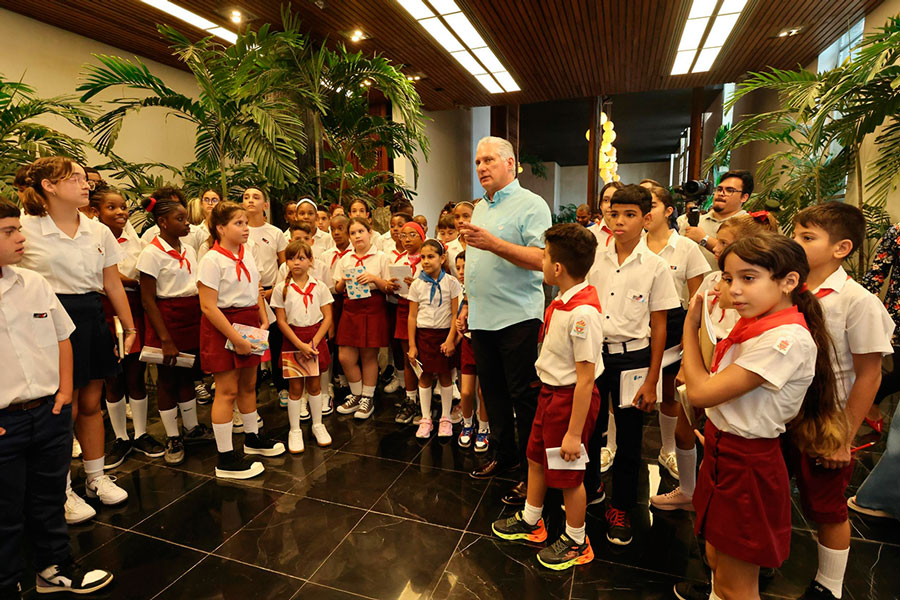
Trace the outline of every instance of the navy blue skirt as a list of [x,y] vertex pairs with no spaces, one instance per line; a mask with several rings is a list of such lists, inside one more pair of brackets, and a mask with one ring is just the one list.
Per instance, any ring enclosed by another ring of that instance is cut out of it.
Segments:
[[69,339],[72,346],[73,356],[73,389],[80,389],[93,380],[102,380],[119,375],[121,371],[115,352],[116,341],[110,331],[105,318],[101,294],[94,292],[84,294],[56,294],[76,328]]

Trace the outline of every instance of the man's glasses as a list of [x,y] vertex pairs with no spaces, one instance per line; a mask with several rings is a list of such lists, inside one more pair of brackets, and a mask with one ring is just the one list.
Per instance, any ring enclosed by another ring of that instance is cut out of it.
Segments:
[[731,195],[737,192],[743,193],[743,189],[738,189],[731,187],[725,187],[719,186],[715,188],[715,194],[726,195]]

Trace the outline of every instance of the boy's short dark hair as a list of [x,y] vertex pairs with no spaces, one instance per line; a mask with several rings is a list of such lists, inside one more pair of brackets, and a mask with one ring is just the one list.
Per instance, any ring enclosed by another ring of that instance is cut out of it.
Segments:
[[794,223],[805,227],[816,226],[826,231],[832,244],[847,238],[851,242],[852,248],[848,256],[850,256],[862,246],[865,236],[865,229],[866,225],[864,215],[859,208],[841,201],[829,201],[824,203],[807,207],[795,215]]
[[317,228],[314,224],[306,221],[291,224],[290,229],[292,235],[294,231],[300,230],[305,231],[308,235],[314,236]]
[[19,218],[21,215],[21,211],[19,207],[11,201],[1,198],[0,199],[0,219],[13,218]]
[[457,230],[455,217],[451,214],[446,214],[439,218],[437,229],[450,229]]
[[582,279],[587,275],[594,261],[597,244],[597,239],[590,231],[576,223],[560,223],[546,230],[544,237],[551,260],[562,264],[573,278]]
[[746,170],[729,170],[719,178],[719,184],[726,179],[731,178],[739,178],[742,182],[742,190],[741,194],[752,194],[754,187],[754,178],[751,172]]
[[630,184],[624,186],[613,194],[610,201],[610,207],[617,204],[621,204],[634,205],[639,207],[643,216],[650,212],[652,204],[652,193],[647,189],[639,185]]
[[465,251],[463,251],[456,255],[455,260],[463,259],[461,260],[465,261]]

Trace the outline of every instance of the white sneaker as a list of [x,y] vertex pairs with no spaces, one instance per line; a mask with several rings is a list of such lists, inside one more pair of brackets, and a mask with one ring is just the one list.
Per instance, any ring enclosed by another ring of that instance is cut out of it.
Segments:
[[386,384],[384,388],[384,392],[389,394],[397,392],[403,384],[395,371],[395,374],[391,381]]
[[682,492],[680,487],[679,487],[666,494],[651,496],[650,501],[651,505],[661,510],[686,510],[693,511],[692,497],[688,496]]
[[301,399],[300,412],[299,417],[301,421],[305,421],[310,419],[311,417],[308,407],[308,396],[304,395]]
[[311,430],[316,439],[317,444],[321,447],[325,447],[331,445],[332,439],[326,428],[324,424],[317,424],[312,426]]
[[455,425],[463,421],[463,416],[462,409],[460,404],[456,404],[451,411],[450,417],[451,423]]
[[243,433],[243,426],[244,428],[242,417],[238,411],[233,411],[233,418],[232,422],[233,426],[233,433]]
[[78,458],[82,456],[82,449],[80,444],[77,438],[73,436],[73,441],[72,458]]
[[298,430],[294,431],[289,431],[288,438],[288,448],[290,453],[294,454],[298,454],[303,452],[305,448],[304,445],[302,430]]
[[82,523],[93,518],[96,514],[96,510],[70,488],[66,490],[65,513],[65,518],[68,525],[73,525]]
[[128,493],[123,489],[114,483],[116,478],[103,474],[85,483],[86,495],[91,498],[99,498],[104,505],[116,505],[126,501],[128,498]]
[[607,472],[611,467],[613,463],[615,456],[615,452],[610,450],[608,447],[603,447],[601,450],[601,473]]
[[666,469],[673,478],[679,479],[679,474],[677,465],[676,452],[671,452],[665,455],[661,452],[658,457],[659,464]]

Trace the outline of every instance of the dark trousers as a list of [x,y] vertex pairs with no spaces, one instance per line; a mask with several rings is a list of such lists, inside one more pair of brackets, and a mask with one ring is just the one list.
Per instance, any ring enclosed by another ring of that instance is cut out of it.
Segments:
[[641,465],[643,418],[644,412],[634,407],[619,408],[620,384],[621,373],[628,370],[648,367],[650,363],[650,347],[644,349],[618,354],[603,353],[604,373],[595,381],[602,400],[600,415],[588,448],[589,461],[586,468],[585,481],[585,489],[597,489],[600,485],[601,450],[605,444],[603,437],[607,430],[609,402],[613,402],[613,413],[615,418],[617,451],[612,468],[612,493],[610,505],[619,510],[629,510],[636,504],[638,477]]
[[[534,319],[514,324],[496,331],[472,330],[472,344],[477,371],[491,427],[491,445],[495,451],[495,458],[504,468],[519,463],[524,470],[526,463],[525,451],[537,407],[540,384],[534,365],[537,359],[538,334],[541,324],[540,320]],[[518,445],[515,439],[518,432]]]
[[283,376],[283,371],[281,365],[281,355],[284,339],[283,335],[277,323],[271,323],[269,329],[269,335],[268,339],[271,357],[271,380],[274,387],[277,391],[288,390],[288,385]]
[[65,518],[66,480],[71,461],[72,429],[71,405],[64,407],[59,415],[52,414],[52,402],[48,401],[33,409],[18,411],[0,410],[0,428],[5,429],[5,434],[0,436],[0,532],[0,589],[18,584],[24,569],[24,554],[22,544],[26,532],[34,550],[34,566],[37,571],[66,560],[70,555],[69,538]]

